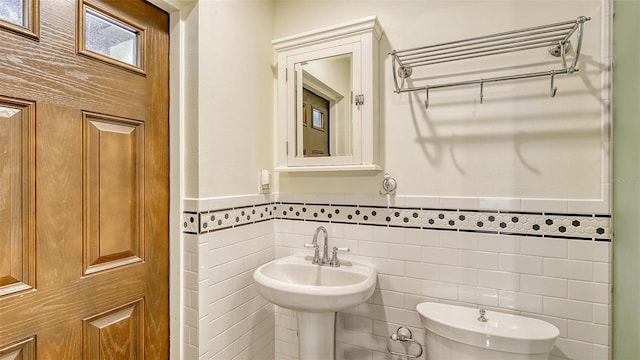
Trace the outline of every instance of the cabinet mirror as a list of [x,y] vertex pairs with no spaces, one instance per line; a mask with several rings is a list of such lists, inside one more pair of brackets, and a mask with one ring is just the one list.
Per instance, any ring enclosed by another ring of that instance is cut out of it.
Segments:
[[295,64],[296,82],[295,92],[296,100],[296,139],[303,139],[296,142],[296,156],[310,157],[329,156],[352,156],[352,123],[351,119],[352,87],[352,53],[347,53]]
[[321,29],[272,41],[278,53],[278,116],[277,120],[278,142],[278,160],[277,171],[379,170],[378,157],[378,116],[377,112],[378,41],[383,33],[375,16],[332,27]]

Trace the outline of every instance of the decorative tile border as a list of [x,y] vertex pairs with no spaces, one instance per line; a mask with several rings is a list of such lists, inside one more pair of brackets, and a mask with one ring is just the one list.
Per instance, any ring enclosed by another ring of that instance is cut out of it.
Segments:
[[274,202],[262,204],[195,213],[184,213],[183,231],[187,233],[200,234],[275,219],[280,219],[394,227],[452,231],[472,232],[571,239],[582,240],[611,241],[610,215],[597,215],[499,211],[392,207],[387,207],[329,204],[311,203]]
[[193,234],[199,234],[199,214],[195,212],[183,212],[183,224],[182,228],[184,233]]
[[[266,203],[225,209],[207,211],[203,211],[198,214],[196,232],[200,234],[251,224],[274,219],[275,211],[277,207],[277,203]],[[185,218],[183,226],[188,223]]]

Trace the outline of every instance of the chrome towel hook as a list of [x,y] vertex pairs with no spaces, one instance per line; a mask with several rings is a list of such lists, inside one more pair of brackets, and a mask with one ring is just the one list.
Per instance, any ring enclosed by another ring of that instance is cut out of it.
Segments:
[[384,178],[382,184],[383,191],[379,191],[381,195],[394,195],[397,187],[397,181],[392,177],[391,177],[389,173],[385,173]]
[[550,95],[552,98],[556,96],[557,91],[557,87],[554,86],[555,75],[556,73],[554,69],[551,73],[550,91]]

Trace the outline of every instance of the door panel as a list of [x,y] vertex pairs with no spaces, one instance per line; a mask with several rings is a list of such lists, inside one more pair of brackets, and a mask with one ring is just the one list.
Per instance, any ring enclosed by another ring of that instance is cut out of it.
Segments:
[[143,261],[144,238],[140,235],[144,232],[144,200],[142,190],[144,186],[144,127],[143,122],[91,114],[84,114],[84,177],[85,235],[84,240],[85,274]]
[[[141,0],[40,0],[40,41],[0,28],[0,143],[0,166],[0,359],[77,359],[168,359],[168,14]],[[146,47],[142,73],[82,55],[77,52],[78,10],[85,4],[141,27]],[[14,114],[2,110],[2,106],[20,110]]]
[[27,339],[20,341],[15,344],[10,345],[3,348],[0,347],[0,360],[32,360],[36,358],[35,349],[35,336]]
[[16,100],[0,98],[0,184],[5,184],[0,187],[0,239],[4,239],[0,244],[0,296],[32,288],[35,282],[35,266],[33,206],[34,185],[33,181],[35,150],[33,145],[34,121],[33,103]]
[[90,318],[83,320],[84,330],[84,345],[83,358],[88,360],[109,359],[144,359],[143,334],[143,300],[141,299],[133,303],[128,304]]

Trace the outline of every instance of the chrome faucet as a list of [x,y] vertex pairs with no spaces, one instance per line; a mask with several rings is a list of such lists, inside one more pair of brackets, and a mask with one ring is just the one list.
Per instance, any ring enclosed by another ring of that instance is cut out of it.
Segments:
[[[323,265],[328,265],[334,267],[340,267],[340,262],[337,257],[338,251],[344,252],[348,252],[351,250],[347,247],[341,248],[333,247],[333,251],[332,255],[331,260],[329,260],[328,247],[328,232],[324,226],[319,226],[314,232],[312,242],[311,244],[304,244],[305,247],[314,249],[314,255],[312,260],[312,264]],[[321,231],[324,235],[323,254],[322,258],[320,258],[319,253],[318,236]]]
[[317,259],[319,261],[315,262],[316,259],[315,256],[314,257],[314,263],[321,264],[328,264],[329,262],[328,251],[328,233],[325,227],[323,226],[319,226],[314,232],[312,244],[318,245],[317,239],[320,232],[324,233],[324,237],[323,252],[322,259]]

